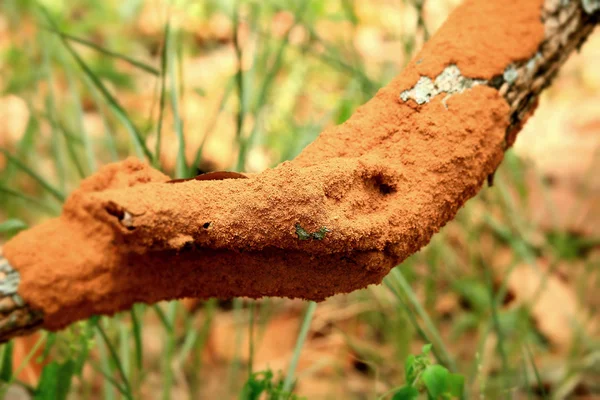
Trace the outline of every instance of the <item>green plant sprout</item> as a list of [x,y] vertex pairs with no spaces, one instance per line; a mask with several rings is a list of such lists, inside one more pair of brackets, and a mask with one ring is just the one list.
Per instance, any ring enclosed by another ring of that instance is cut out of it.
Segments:
[[240,394],[239,400],[256,400],[261,399],[278,400],[282,399],[289,400],[300,400],[304,398],[299,397],[284,389],[284,383],[282,379],[277,379],[274,383],[274,373],[268,369],[267,370],[254,373],[248,379],[244,385]]
[[312,239],[317,240],[323,240],[328,232],[331,232],[328,228],[324,227],[320,228],[319,230],[312,233],[308,232],[298,224],[295,225],[296,234],[298,235],[298,239],[301,240],[308,240]]
[[438,364],[433,364],[430,359],[429,354],[432,348],[432,344],[427,344],[423,346],[421,354],[407,356],[405,363],[405,385],[392,391],[394,394],[391,400],[411,400],[425,397],[429,400],[449,399],[462,398],[464,389],[464,376],[457,374],[450,373],[446,368]]

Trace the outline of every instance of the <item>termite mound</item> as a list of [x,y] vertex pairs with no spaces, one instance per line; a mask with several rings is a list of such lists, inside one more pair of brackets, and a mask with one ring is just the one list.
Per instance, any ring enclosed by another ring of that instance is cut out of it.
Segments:
[[[343,124],[326,130],[294,160],[246,179],[198,180],[169,183],[169,177],[133,159],[104,167],[69,197],[61,216],[18,235],[5,246],[6,257],[22,275],[18,293],[35,309],[44,310],[46,329],[57,329],[94,314],[110,314],[130,307],[134,302],[150,302],[185,297],[282,296],[318,300],[380,282],[392,267],[422,247],[474,195],[502,160],[510,108],[496,87],[480,84],[448,96],[438,95],[419,105],[412,100],[402,101],[400,94],[412,88],[423,75],[432,79],[453,64],[465,77],[486,81],[501,74],[509,64],[533,56],[545,36],[540,16],[542,1],[515,2],[511,0],[466,0],[403,72]],[[302,227],[309,240],[300,239],[296,226]]]

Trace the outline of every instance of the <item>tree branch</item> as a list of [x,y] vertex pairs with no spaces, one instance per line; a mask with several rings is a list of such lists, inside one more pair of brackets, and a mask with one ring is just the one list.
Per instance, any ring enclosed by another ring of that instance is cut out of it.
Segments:
[[342,125],[325,131],[294,160],[246,179],[205,180],[168,183],[169,178],[134,159],[107,166],[87,180],[68,198],[61,216],[18,235],[6,244],[2,270],[5,275],[0,297],[0,340],[41,327],[54,330],[95,314],[110,314],[131,307],[136,301],[149,303],[183,297],[284,296],[317,300],[380,282],[392,267],[426,244],[493,173],[544,89],[571,52],[580,46],[598,21],[598,1],[526,0],[467,0],[455,11],[404,71]]

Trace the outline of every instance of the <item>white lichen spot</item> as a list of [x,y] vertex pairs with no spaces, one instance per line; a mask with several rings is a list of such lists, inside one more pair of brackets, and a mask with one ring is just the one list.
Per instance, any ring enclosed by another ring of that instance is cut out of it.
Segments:
[[464,77],[456,65],[447,66],[434,80],[427,77],[421,77],[413,88],[402,92],[399,97],[405,102],[412,99],[420,105],[430,101],[434,97],[441,93],[448,93],[443,100],[444,104],[452,94],[461,93],[465,90],[481,84],[486,84],[487,80],[481,80]]
[[529,60],[526,65],[526,68],[528,72],[532,72],[536,65],[536,62],[535,58],[533,58]]
[[600,10],[600,0],[582,0],[582,6],[586,13],[591,14],[599,10]]
[[526,70],[528,74],[531,74],[534,70],[537,65],[538,61],[542,60],[542,54],[538,51],[526,64]]
[[505,70],[503,74],[503,78],[507,83],[512,84],[518,77],[518,72],[514,65],[509,65]]
[[414,88],[414,97],[418,104],[422,104],[429,101],[432,95],[435,90],[435,84],[430,78],[426,77],[421,77],[418,81]]

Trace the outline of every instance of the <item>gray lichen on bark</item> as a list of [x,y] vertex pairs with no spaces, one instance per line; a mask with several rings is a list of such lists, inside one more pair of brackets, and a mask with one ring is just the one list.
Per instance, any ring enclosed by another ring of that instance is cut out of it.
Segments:
[[448,65],[434,80],[425,76],[420,77],[414,87],[404,91],[400,94],[400,98],[405,102],[412,99],[420,105],[428,102],[436,96],[442,93],[448,94],[444,99],[444,103],[452,94],[461,93],[467,89],[471,88],[477,85],[486,84],[488,81],[469,78],[462,75],[459,68],[455,65]]
[[[509,129],[509,133],[522,122],[543,89],[549,85],[561,66],[572,52],[580,47],[597,23],[600,7],[600,0],[567,1],[563,0],[545,0],[542,12],[542,19],[545,29],[545,39],[540,46],[537,52],[529,59],[513,63],[508,67],[497,86],[501,95],[505,98],[511,108],[511,123]],[[509,145],[514,141],[514,137],[506,137]],[[506,136],[515,136],[512,132]]]
[[585,11],[589,14],[591,14],[599,10],[600,10],[600,0],[582,0],[582,6]]
[[40,328],[43,320],[43,315],[39,311],[31,309],[23,300],[17,292],[20,279],[20,275],[18,271],[14,269],[2,255],[2,251],[0,248],[0,343],[8,340],[14,336],[27,334]]

